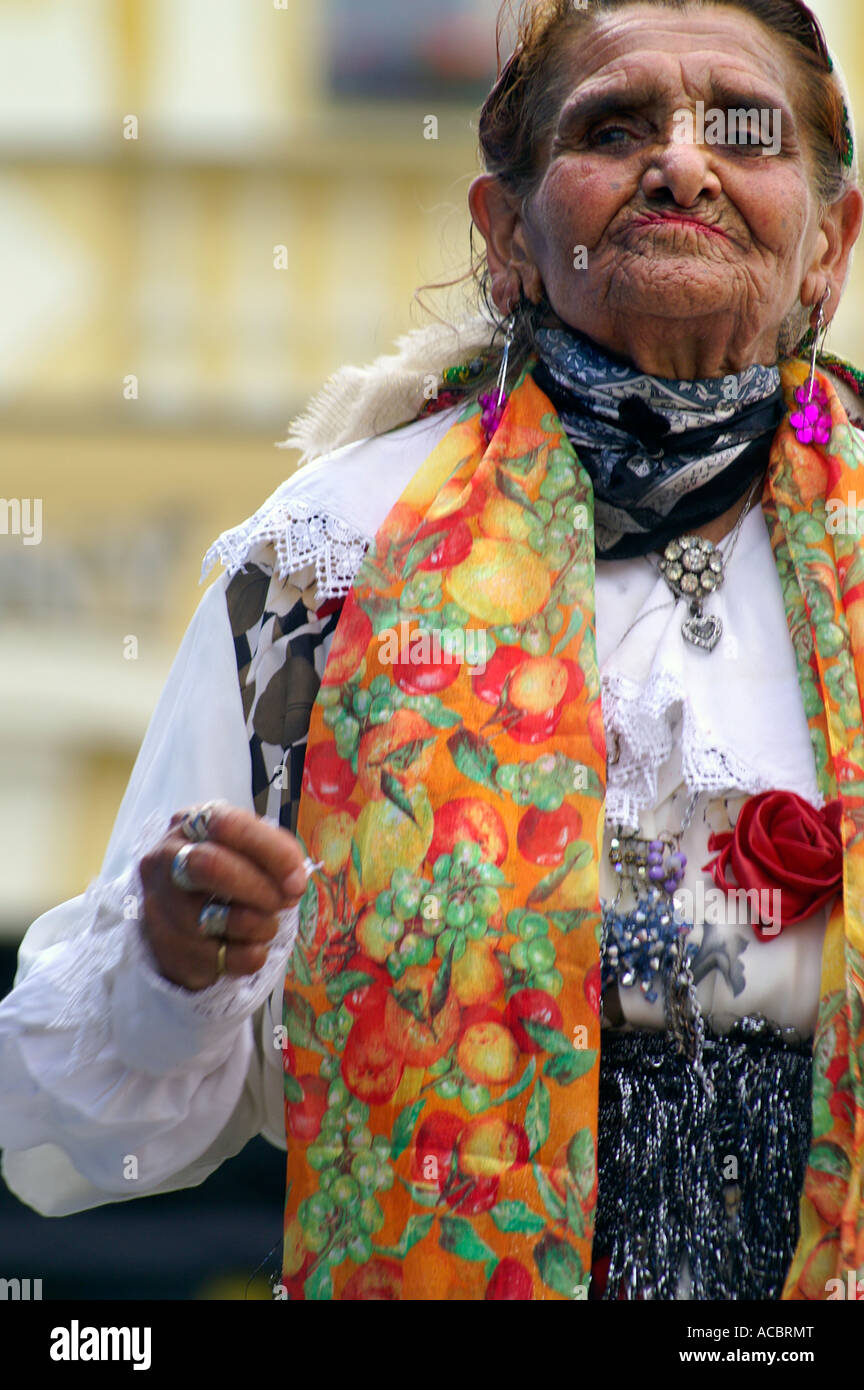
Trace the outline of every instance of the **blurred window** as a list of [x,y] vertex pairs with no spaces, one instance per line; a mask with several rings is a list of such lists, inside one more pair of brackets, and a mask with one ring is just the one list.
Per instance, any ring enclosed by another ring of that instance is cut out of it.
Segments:
[[500,0],[411,0],[362,0],[327,0],[330,86],[334,96],[403,100],[432,99],[477,103],[485,97],[495,73],[495,22]]

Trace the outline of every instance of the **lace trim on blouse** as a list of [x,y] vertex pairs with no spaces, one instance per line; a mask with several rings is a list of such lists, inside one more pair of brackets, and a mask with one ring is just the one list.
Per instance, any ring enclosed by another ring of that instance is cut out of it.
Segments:
[[728,749],[719,745],[705,732],[678,677],[660,670],[642,685],[618,673],[606,673],[601,680],[602,709],[609,753],[607,781],[606,822],[611,825],[639,826],[639,812],[655,807],[659,801],[658,775],[669,759],[676,743],[676,723],[681,722],[680,746],[683,779],[691,796],[701,793],[728,794],[738,792],[751,795],[771,789],[763,777]]
[[275,572],[284,580],[307,565],[314,564],[317,585],[316,602],[347,595],[371,538],[342,519],[303,499],[286,492],[290,479],[255,513],[241,524],[222,533],[208,550],[203,560],[201,580],[219,560],[232,577],[252,560],[263,569],[272,569],[262,551],[270,546],[275,553]]

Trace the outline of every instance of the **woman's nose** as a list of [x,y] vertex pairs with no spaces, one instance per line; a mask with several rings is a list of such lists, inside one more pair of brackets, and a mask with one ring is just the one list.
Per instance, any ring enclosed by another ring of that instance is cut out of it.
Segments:
[[692,142],[680,143],[671,140],[655,154],[642,179],[642,190],[646,198],[655,198],[665,191],[671,194],[676,204],[682,207],[690,207],[702,197],[715,198],[722,192],[720,180],[712,165],[710,153],[703,147]]

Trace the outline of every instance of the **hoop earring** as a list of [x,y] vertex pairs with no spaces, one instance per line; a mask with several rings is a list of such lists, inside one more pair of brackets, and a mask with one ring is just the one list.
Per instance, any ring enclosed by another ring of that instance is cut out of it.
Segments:
[[[814,332],[808,381],[795,390],[795,399],[801,408],[791,414],[790,421],[799,442],[806,445],[815,444],[823,445],[827,443],[833,427],[828,398],[823,386],[816,384],[816,363],[820,352],[823,348],[829,325],[825,321],[824,308],[831,296],[830,284],[826,289],[819,303],[817,323]],[[820,335],[823,341],[820,349]]]

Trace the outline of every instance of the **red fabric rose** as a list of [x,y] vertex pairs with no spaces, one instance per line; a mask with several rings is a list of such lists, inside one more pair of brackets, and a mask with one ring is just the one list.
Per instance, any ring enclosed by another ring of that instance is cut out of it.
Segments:
[[[838,799],[818,810],[799,795],[786,791],[772,791],[750,797],[741,810],[734,831],[709,836],[708,850],[721,852],[704,867],[719,888],[728,892],[734,887],[727,879],[727,866],[733,872],[735,887],[760,893],[759,908],[767,907],[767,917],[754,912],[753,929],[760,940],[771,939],[786,927],[811,916],[842,888],[843,850],[841,834],[842,806]],[[775,902],[779,907],[778,919],[773,916]]]

